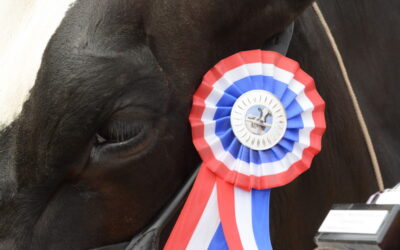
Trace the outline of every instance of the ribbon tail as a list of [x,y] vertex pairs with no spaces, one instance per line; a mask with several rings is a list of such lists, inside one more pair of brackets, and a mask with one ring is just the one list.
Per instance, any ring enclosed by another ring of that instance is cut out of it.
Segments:
[[220,211],[222,225],[226,238],[229,249],[234,250],[251,249],[268,250],[272,250],[270,239],[269,224],[269,209],[270,189],[260,190],[253,189],[249,191],[234,186],[218,178],[217,181],[218,206]]
[[259,190],[254,189],[251,191],[252,199],[252,214],[253,230],[255,238],[257,245],[260,250],[272,250],[272,246],[270,236],[270,224],[269,220],[270,216],[270,195],[271,189]]
[[216,177],[206,166],[202,165],[192,189],[176,223],[164,248],[164,250],[202,249],[228,249],[222,230],[218,208],[216,182]]
[[219,178],[217,178],[217,188],[218,202],[219,212],[221,217],[221,221],[226,240],[230,250],[242,250],[244,249],[241,241],[236,220],[235,201],[235,196],[234,191],[235,187],[231,184],[230,184]]

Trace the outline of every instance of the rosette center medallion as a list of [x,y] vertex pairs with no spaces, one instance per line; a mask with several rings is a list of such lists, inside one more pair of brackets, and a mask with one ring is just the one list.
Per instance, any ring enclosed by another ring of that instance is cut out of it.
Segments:
[[242,144],[254,150],[265,150],[273,147],[281,140],[285,133],[287,126],[287,119],[285,109],[280,101],[270,92],[263,90],[252,90],[243,94],[237,99],[232,108],[231,115],[231,123],[232,129],[235,135]]

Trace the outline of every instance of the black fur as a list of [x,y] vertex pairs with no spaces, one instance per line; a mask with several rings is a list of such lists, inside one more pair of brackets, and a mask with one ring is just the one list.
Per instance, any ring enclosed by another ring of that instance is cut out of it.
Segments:
[[[137,0],[79,0],[70,10],[47,47],[36,82],[19,118],[0,135],[0,249],[86,249],[128,240],[147,225],[168,202],[199,161],[191,142],[190,130],[187,118],[193,93],[205,72],[219,60],[241,50],[260,48],[264,41],[281,30],[298,16],[310,2],[309,0],[252,1],[224,0],[185,1]],[[317,86],[327,103],[327,131],[322,152],[315,160],[312,169],[290,185],[274,190],[272,194],[272,238],[275,249],[313,249],[312,237],[323,217],[333,202],[348,202],[363,201],[377,189],[367,151],[336,61],[315,14],[309,9],[296,25],[289,56],[297,59],[316,80]],[[113,146],[96,143],[96,133],[116,119],[130,120],[130,126],[141,131],[139,139]]]

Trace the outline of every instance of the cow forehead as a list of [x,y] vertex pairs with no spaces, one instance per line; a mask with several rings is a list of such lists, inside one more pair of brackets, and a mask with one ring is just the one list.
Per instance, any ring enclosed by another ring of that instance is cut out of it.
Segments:
[[10,124],[18,115],[21,112],[23,104],[28,98],[30,89],[34,86],[37,73],[40,67],[43,53],[50,39],[60,24],[69,8],[73,5],[76,0],[2,0],[0,3],[0,129]]

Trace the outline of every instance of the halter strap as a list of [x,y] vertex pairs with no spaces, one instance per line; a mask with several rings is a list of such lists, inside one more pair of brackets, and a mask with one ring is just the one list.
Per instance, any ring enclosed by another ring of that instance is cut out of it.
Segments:
[[279,53],[283,55],[286,55],[292,38],[294,27],[294,23],[291,23],[287,28],[280,33],[276,35],[270,39],[266,41],[262,47],[262,50],[274,51]]
[[124,242],[98,248],[90,249],[93,250],[119,250],[124,249],[128,250],[139,249],[158,249],[159,246],[160,236],[163,231],[168,223],[172,221],[178,213],[184,202],[191,188],[198,173],[198,167],[195,171],[186,182],[182,188],[171,202],[162,212],[158,218],[146,229],[138,234],[129,242]]

